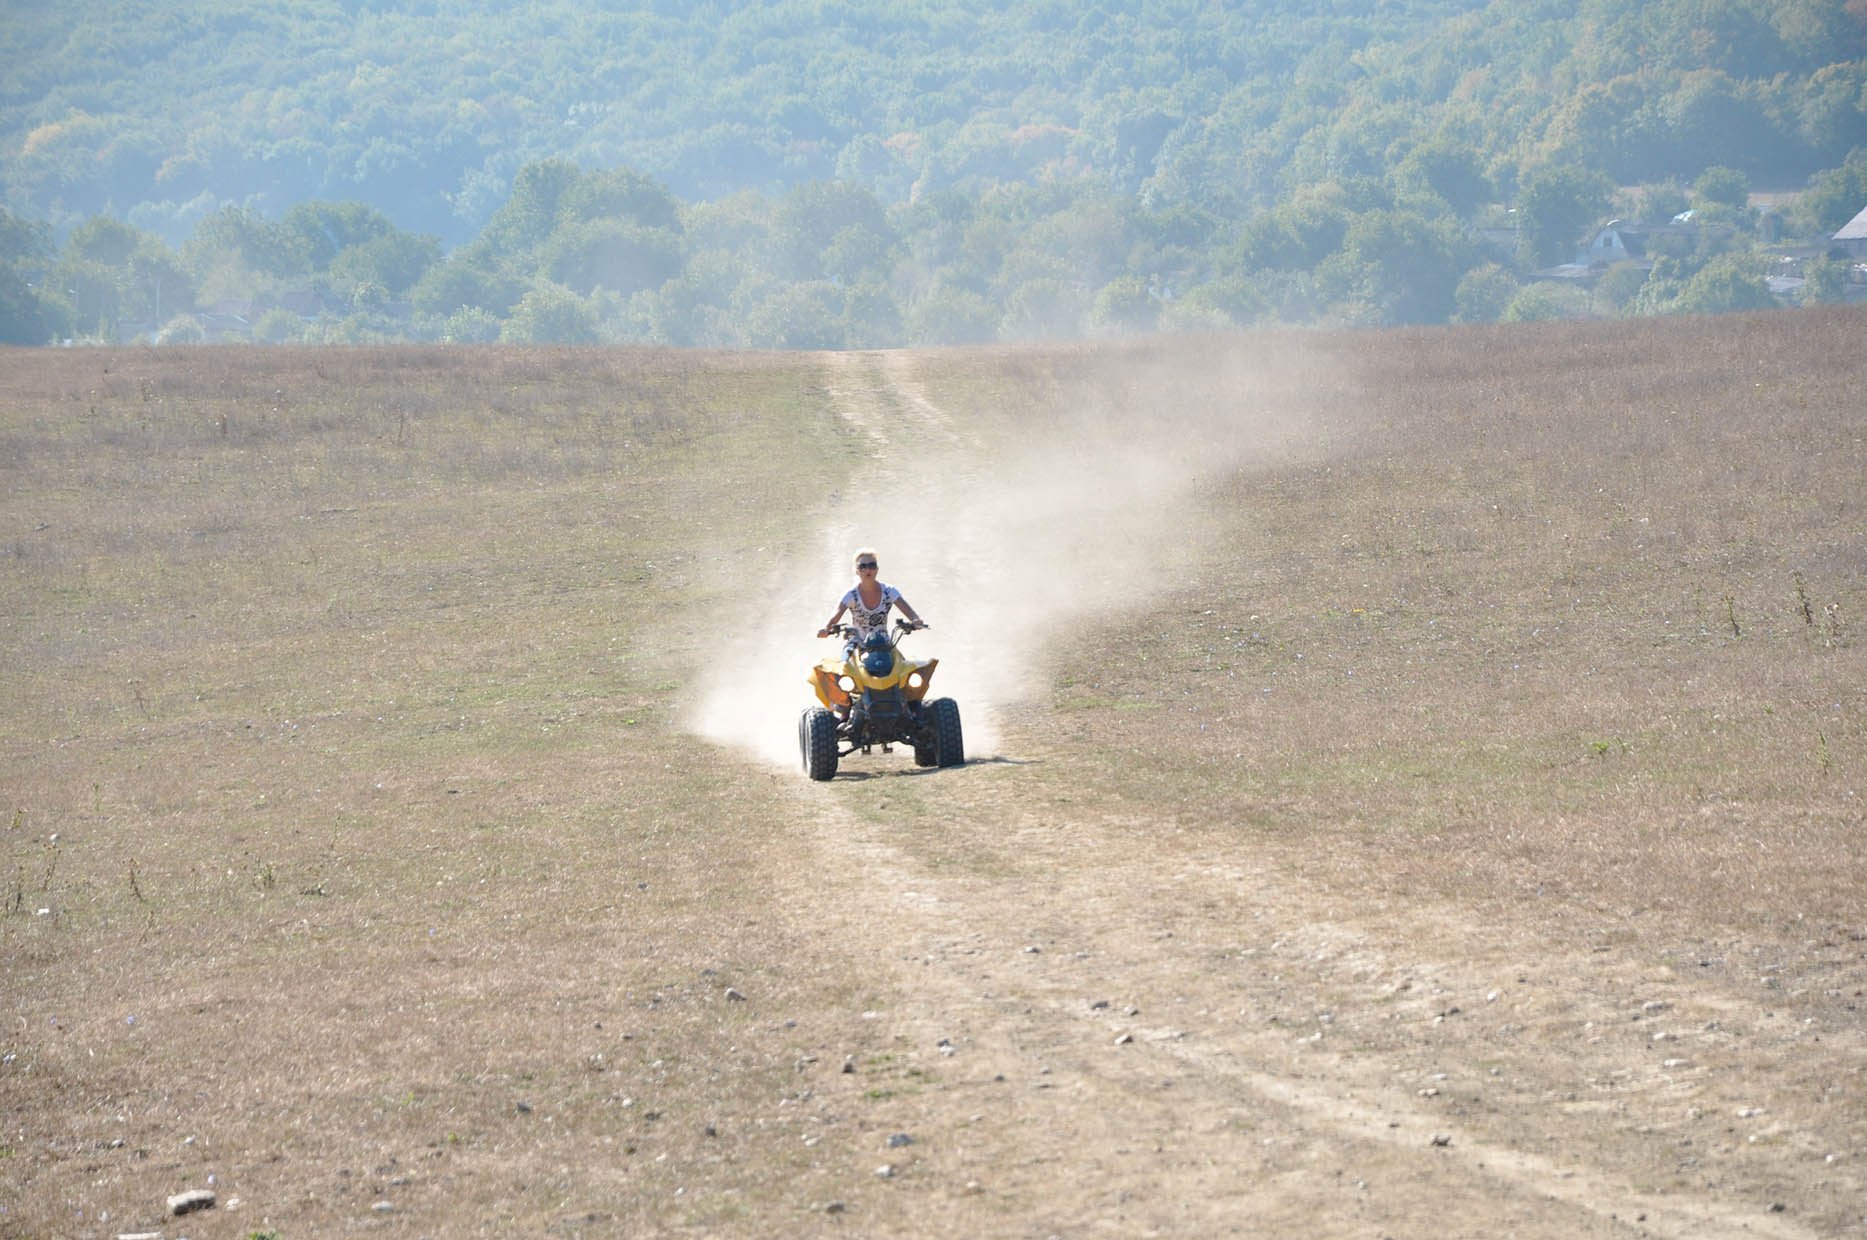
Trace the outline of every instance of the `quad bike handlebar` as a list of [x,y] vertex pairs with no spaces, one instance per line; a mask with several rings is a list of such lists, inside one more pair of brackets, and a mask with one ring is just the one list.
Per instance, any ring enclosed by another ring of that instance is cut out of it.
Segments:
[[[927,621],[910,621],[902,618],[895,621],[895,628],[903,634],[933,627]],[[854,626],[846,624],[839,624],[827,627],[822,633],[834,638],[842,638],[854,636],[855,632]]]

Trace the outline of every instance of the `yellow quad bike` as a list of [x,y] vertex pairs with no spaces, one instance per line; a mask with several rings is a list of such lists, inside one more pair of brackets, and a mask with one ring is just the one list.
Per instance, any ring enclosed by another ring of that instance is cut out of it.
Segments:
[[[809,680],[821,705],[806,709],[799,719],[799,741],[804,771],[812,780],[827,781],[835,776],[840,759],[858,751],[867,754],[878,744],[886,754],[898,743],[910,745],[918,767],[953,767],[965,762],[959,705],[951,698],[924,700],[938,659],[909,660],[896,649],[901,636],[925,626],[898,619],[894,634],[876,629],[844,658],[825,659],[815,666]],[[849,626],[835,626],[830,632],[839,639],[854,636]]]

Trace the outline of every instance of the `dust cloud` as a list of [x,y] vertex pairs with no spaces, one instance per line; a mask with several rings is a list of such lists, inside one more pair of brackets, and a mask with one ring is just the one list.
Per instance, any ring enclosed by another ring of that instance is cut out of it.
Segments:
[[[853,481],[839,512],[810,538],[798,562],[779,565],[762,592],[749,592],[758,641],[752,670],[730,668],[702,688],[687,727],[700,735],[744,750],[777,767],[798,769],[797,718],[816,699],[805,681],[816,661],[840,652],[838,641],[814,637],[854,581],[851,553],[860,546],[877,549],[882,581],[894,586],[932,627],[903,639],[908,657],[940,659],[928,697],[952,696],[961,708],[968,760],[1000,756],[999,712],[1007,704],[1043,691],[1072,661],[1063,635],[1085,619],[1158,610],[1163,627],[1177,623],[1173,611],[1212,534],[1195,496],[1201,483],[1290,453],[1304,421],[1288,404],[1259,400],[1261,374],[1238,359],[1207,360],[1194,374],[1160,359],[1112,367],[1106,362],[1071,380],[1065,407],[1033,411],[1029,430],[990,445],[933,408],[917,391],[908,394],[917,416],[886,415],[874,404],[840,411],[877,443],[874,471]],[[838,392],[840,404],[863,398]]]

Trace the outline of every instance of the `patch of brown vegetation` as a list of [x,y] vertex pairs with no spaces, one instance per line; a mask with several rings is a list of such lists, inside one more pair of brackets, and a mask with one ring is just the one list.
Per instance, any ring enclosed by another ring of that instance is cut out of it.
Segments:
[[813,357],[590,350],[42,351],[0,354],[0,645],[8,710],[0,721],[0,1236],[93,1235],[158,1228],[166,1195],[213,1180],[221,1200],[187,1234],[1020,1234],[1129,1233],[1833,1235],[1861,1227],[1864,1039],[1862,554],[1867,438],[1853,358],[1863,317],[1840,310],[1699,321],[1195,340],[894,355],[879,370],[924,417],[928,475],[1039,434],[1084,457],[1160,435],[1201,449],[1135,606],[1063,613],[1027,695],[970,767],[929,774],[876,754],[827,787],[752,765],[679,726],[702,664],[732,657],[731,625],[763,613],[746,580],[809,553],[873,450],[824,398],[840,371]]

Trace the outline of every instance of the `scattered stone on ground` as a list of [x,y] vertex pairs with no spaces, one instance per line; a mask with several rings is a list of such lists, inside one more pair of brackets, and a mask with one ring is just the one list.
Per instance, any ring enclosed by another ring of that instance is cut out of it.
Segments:
[[167,1205],[170,1215],[181,1216],[194,1212],[211,1208],[215,1205],[217,1198],[214,1191],[205,1189],[195,1189],[172,1195],[167,1200]]

